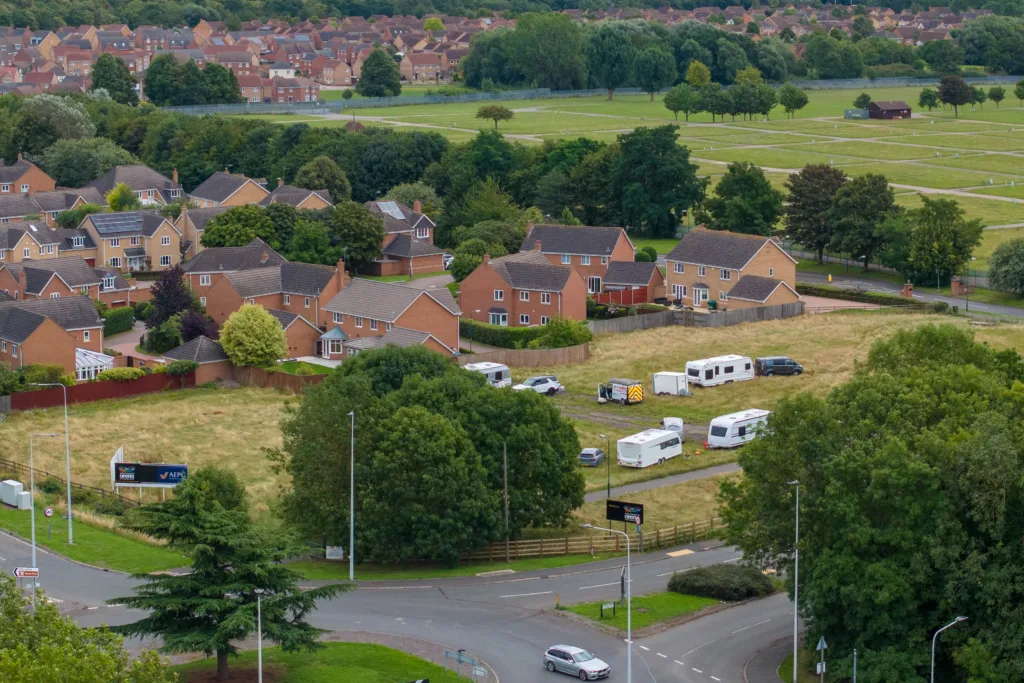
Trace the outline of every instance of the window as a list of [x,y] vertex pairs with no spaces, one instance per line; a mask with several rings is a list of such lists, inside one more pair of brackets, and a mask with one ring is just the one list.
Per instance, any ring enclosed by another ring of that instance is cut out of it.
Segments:
[[548,292],[542,292],[541,295],[541,304],[548,305],[551,303],[551,294]]
[[109,241],[109,245],[111,248],[115,248],[119,247],[120,241],[119,239],[110,239]]
[[601,258],[601,264],[603,265],[607,265],[608,263],[608,257],[604,256],[602,257]]
[[290,305],[290,295],[284,293],[283,297],[283,301],[284,305]]
[[254,298],[249,298],[247,303],[249,304],[247,305],[255,305],[255,301]]
[[719,301],[727,301],[728,299],[728,292],[724,291],[720,291]]
[[130,246],[138,246],[140,242],[140,238],[138,236],[134,236],[130,238]]
[[541,325],[545,325],[549,322],[550,318],[547,316],[541,316]]
[[504,299],[504,291],[502,290],[494,290],[494,300],[497,301],[503,301]]
[[676,261],[673,265],[673,272],[676,274],[684,274],[684,264]]
[[567,265],[571,263],[571,256],[568,254],[562,254],[561,257],[561,263],[565,265]]
[[363,318],[359,316],[355,316],[355,327],[358,328],[362,328],[363,324]]
[[[207,274],[208,275],[200,275],[200,286],[210,286],[211,282],[211,275]],[[287,302],[287,296],[286,298],[286,304]]]
[[60,293],[58,292],[54,292],[49,295],[51,299],[55,299],[60,297]]
[[168,236],[164,236],[162,237],[161,238],[161,243],[160,241],[161,246],[169,246],[170,244],[170,237]]
[[332,315],[332,319],[334,323],[339,324],[343,323],[343,314],[335,312]]
[[530,299],[530,295],[529,291],[520,291],[519,296],[519,300],[522,301],[528,302]]
[[706,268],[703,266],[698,266],[698,276],[701,277],[705,277],[706,275]]
[[0,260],[2,260],[6,258],[6,250],[0,249]]
[[84,330],[83,333],[83,341],[85,342],[89,342],[90,340],[90,331],[88,330]]
[[21,192],[23,193],[27,193],[31,190],[29,184],[22,184],[21,187]]
[[416,237],[419,239],[429,239],[430,235],[430,231],[429,227],[423,227],[421,228],[417,228],[416,233]]
[[386,322],[386,331],[390,331],[392,328],[392,323],[388,322],[387,324]]
[[773,277],[774,275],[774,268],[769,268],[768,273],[769,273],[769,277]]
[[588,255],[584,255],[580,257],[581,261],[581,265],[585,265],[586,266],[590,265],[590,256]]
[[589,276],[588,279],[588,293],[597,293],[601,291],[601,278],[597,276]]
[[171,189],[170,192],[170,196],[173,198],[180,197],[181,195],[181,190],[179,189]]
[[110,266],[116,268],[121,268],[121,257],[113,257],[109,259]]
[[731,271],[728,269],[720,269],[720,279],[726,281],[731,280]]
[[329,353],[334,354],[338,354],[342,353],[342,340],[337,340],[333,339],[329,341]]
[[507,326],[507,314],[503,313],[490,313],[490,324],[495,325],[503,326]]
[[305,308],[309,308],[310,306],[310,297],[305,297],[304,300],[304,306]]
[[147,193],[147,197],[151,198],[154,197],[155,193],[155,191],[153,190],[148,190]]
[[159,261],[160,265],[165,267],[171,265],[171,259],[170,255],[161,255]]
[[730,374],[734,372],[734,366],[725,366],[723,370],[724,375],[725,374]]
[[80,236],[72,237],[72,247],[79,248],[84,247],[84,237]]
[[0,350],[1,350],[6,353],[7,351],[7,343],[8,342],[4,341],[2,342],[2,346],[0,346]]
[[43,249],[44,249],[43,253],[50,254],[54,253],[54,245],[50,244],[46,245],[45,244]]
[[204,307],[207,305],[207,301],[206,297],[200,297],[200,302],[203,307]]
[[530,321],[530,319],[529,315],[525,314],[521,314],[520,317],[519,321],[521,325],[529,325]]
[[11,353],[12,357],[17,357],[18,355],[18,345],[16,344],[12,344],[12,349]]
[[[355,356],[358,355],[359,351],[358,349],[354,349],[350,348],[347,352],[347,355],[351,356]],[[291,98],[289,98],[289,101],[291,101]]]
[[84,295],[88,295],[88,287],[80,287],[80,294]]
[[687,288],[685,285],[673,284],[672,287],[672,295],[673,299],[682,299],[686,298],[687,294]]
[[373,331],[377,331],[378,327],[378,321],[375,319],[371,319],[370,322],[370,329]]
[[8,184],[2,184],[4,185],[0,185],[0,192],[6,193],[10,192],[10,185]]
[[26,258],[30,257],[31,252],[29,247],[25,247],[27,248],[24,248],[23,253],[24,257]]

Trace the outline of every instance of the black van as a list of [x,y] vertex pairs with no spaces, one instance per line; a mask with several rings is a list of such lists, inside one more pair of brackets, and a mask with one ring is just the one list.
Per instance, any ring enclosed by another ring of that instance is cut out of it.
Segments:
[[761,357],[755,359],[754,368],[756,376],[787,375],[800,375],[803,371],[802,365],[787,357]]

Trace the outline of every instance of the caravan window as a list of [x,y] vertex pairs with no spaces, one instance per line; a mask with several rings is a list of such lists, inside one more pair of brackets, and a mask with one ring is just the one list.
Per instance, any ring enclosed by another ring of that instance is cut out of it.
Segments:
[[711,435],[717,437],[725,437],[728,431],[726,427],[718,426],[711,426]]
[[727,374],[733,373],[734,370],[734,366],[726,366],[724,369],[724,373]]
[[660,448],[663,450],[669,448],[679,445],[680,441],[678,438],[673,438],[660,444]]
[[741,436],[745,436],[746,432],[746,426],[742,426],[738,427],[738,436],[743,437]]
[[693,368],[689,368],[687,371],[688,376],[692,377],[699,378],[700,374],[700,370]]
[[705,379],[709,380],[713,378],[714,372],[710,369],[705,372]]
[[751,369],[751,365],[750,363],[746,363],[745,366],[745,370],[749,370]]

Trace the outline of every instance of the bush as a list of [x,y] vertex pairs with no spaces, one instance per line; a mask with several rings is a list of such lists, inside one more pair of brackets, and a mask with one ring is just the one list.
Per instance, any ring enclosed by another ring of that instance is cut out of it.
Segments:
[[165,366],[165,371],[168,375],[177,376],[183,376],[195,371],[198,367],[199,363],[189,360],[175,360]]
[[585,323],[562,318],[555,318],[541,328],[542,334],[528,343],[528,348],[533,349],[558,348],[573,346],[589,342],[592,338],[592,332]]
[[668,584],[668,590],[681,594],[718,599],[725,601],[735,601],[765,596],[774,591],[771,580],[759,570],[751,566],[736,564],[720,564],[696,568],[683,573],[674,574]]
[[34,364],[23,367],[20,371],[24,384],[43,383],[63,383],[64,375],[64,370],[63,366],[54,364]]
[[[88,505],[93,512],[104,515],[119,517],[124,515],[133,507],[123,500],[119,498],[115,498],[104,496],[99,496]],[[72,496],[75,497],[74,491]]]
[[796,287],[798,294],[846,300],[884,305],[917,305],[914,301],[900,296],[866,291],[850,290],[828,285],[813,285],[798,283]]
[[97,377],[98,380],[109,380],[127,382],[143,377],[145,373],[141,368],[126,368],[115,368],[103,371]]
[[544,332],[544,327],[510,327],[487,324],[463,318],[460,322],[460,336],[465,337],[473,341],[492,346],[511,349],[520,348],[526,348],[529,343],[540,336]]
[[135,312],[128,306],[108,309],[103,317],[104,325],[103,336],[108,336],[132,330],[135,318]]
[[61,481],[54,477],[47,477],[37,486],[43,493],[50,494],[58,494],[64,491],[64,485]]
[[148,351],[155,354],[162,354],[181,345],[182,341],[180,331],[179,317],[173,316],[161,324],[157,327],[150,330],[146,336],[145,341],[144,348]]
[[929,304],[929,307],[933,312],[943,314],[949,312],[949,304],[944,301],[934,301]]
[[138,302],[132,305],[136,319],[140,320],[144,320],[148,319],[153,307],[150,302],[146,301],[147,302]]

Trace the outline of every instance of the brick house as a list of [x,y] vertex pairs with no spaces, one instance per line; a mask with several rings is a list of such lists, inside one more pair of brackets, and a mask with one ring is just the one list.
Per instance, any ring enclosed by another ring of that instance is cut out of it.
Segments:
[[320,85],[311,79],[300,77],[291,78],[276,77],[272,78],[272,101],[277,103],[294,102],[315,102],[319,100]]
[[799,300],[799,295],[791,285],[782,280],[754,275],[744,275],[728,293],[728,308],[732,310],[789,303]]
[[105,197],[116,185],[123,183],[133,190],[137,198],[145,204],[168,204],[180,201],[184,198],[184,192],[178,181],[177,169],[173,171],[170,179],[147,166],[139,164],[133,165],[117,166],[84,186],[86,188],[93,188]]
[[114,308],[131,303],[133,286],[115,269],[95,268],[78,255],[71,255],[37,261],[32,260],[0,266],[0,290],[17,300],[24,300],[68,297],[82,295],[92,300],[99,300]]
[[390,332],[394,341],[402,333],[394,331],[399,328],[430,335],[430,339],[421,335],[423,344],[446,355],[454,355],[459,349],[459,318],[462,312],[447,288],[423,290],[403,285],[356,278],[352,280],[324,307],[330,317],[327,322],[328,328],[321,341],[321,355],[327,359],[348,356],[347,346],[355,350],[386,342],[366,341],[352,346],[356,340],[372,337],[386,337]]
[[795,292],[796,261],[786,253],[776,241],[767,237],[696,228],[687,233],[666,257],[668,297],[696,307],[705,306],[709,298],[718,301],[720,306],[735,308],[749,307],[744,303],[733,306],[729,292],[749,275],[777,280],[786,283],[784,290],[776,290],[778,304],[799,300]]
[[612,261],[607,268],[603,283],[603,291],[594,298],[600,303],[612,303],[629,306],[652,301],[665,296],[665,277],[655,262]]
[[67,374],[76,373],[76,349],[84,349],[98,353],[103,349],[103,324],[91,300],[83,295],[56,299],[41,299],[25,301],[0,301],[0,361],[14,368],[32,364],[57,364],[62,366]]
[[223,206],[222,207],[195,209],[197,208],[185,208],[175,220],[175,227],[182,236],[182,242],[183,258],[192,258],[205,249],[200,242],[207,223],[218,215],[227,211],[229,207]]
[[273,89],[272,81],[259,75],[243,75],[237,77],[242,98],[247,102],[258,103],[272,101]]
[[245,76],[257,74],[259,66],[259,58],[254,54],[248,50],[233,50],[229,51],[219,51],[212,57],[213,61],[231,70],[236,76]]
[[0,159],[0,196],[7,195],[33,195],[38,192],[51,191],[55,190],[55,181],[35,165],[21,158],[20,152],[17,161],[11,165],[4,165]]
[[469,318],[482,322],[504,326],[531,326],[542,325],[557,317],[580,321],[586,319],[587,286],[581,275],[569,265],[553,265],[537,248],[494,259],[485,254],[481,264],[460,284],[459,305]]
[[353,83],[352,70],[351,66],[342,60],[326,60],[313,75],[320,82],[326,85],[331,85],[348,86]]
[[534,250],[539,242],[541,253],[545,255],[551,264],[570,266],[584,279],[588,293],[602,292],[602,282],[611,261],[634,261],[635,248],[622,227],[611,227],[548,225],[528,225],[528,232],[519,251]]
[[65,256],[75,254],[80,256],[91,266],[96,266],[97,246],[85,229],[75,228],[67,229],[58,227],[51,230],[58,240],[58,248],[60,255]]
[[[199,296],[204,305],[203,299],[207,297],[210,289],[229,273],[258,268],[278,266],[288,261],[257,237],[247,245],[240,247],[214,247],[201,249],[199,253],[182,264],[183,276],[188,287]],[[210,209],[190,210],[189,214],[199,212],[214,211]]]
[[333,206],[333,200],[327,190],[309,190],[284,184],[282,179],[278,178],[277,187],[258,203],[263,208],[275,203],[284,203],[299,209],[317,210]]
[[287,345],[286,358],[294,358],[315,354],[322,332],[316,325],[297,313],[275,309],[268,309],[269,313],[275,317],[281,325],[285,333]]
[[86,231],[97,247],[97,264],[123,270],[168,270],[181,261],[180,233],[168,219],[155,212],[129,212],[93,214],[86,217],[79,228]]
[[411,83],[422,82],[436,82],[442,80],[445,70],[441,54],[429,52],[413,52],[405,54],[399,65],[401,79]]
[[365,204],[370,213],[382,219],[384,225],[385,237],[382,243],[382,258],[374,262],[371,266],[374,275],[384,275],[426,273],[444,271],[443,250],[433,245],[433,239],[435,224],[422,210],[420,203],[417,199],[411,209],[403,204],[393,201],[370,201]]
[[254,180],[240,174],[232,174],[225,170],[216,172],[193,190],[189,195],[191,202],[200,208],[233,207],[249,204],[257,204],[269,195],[268,190]]

